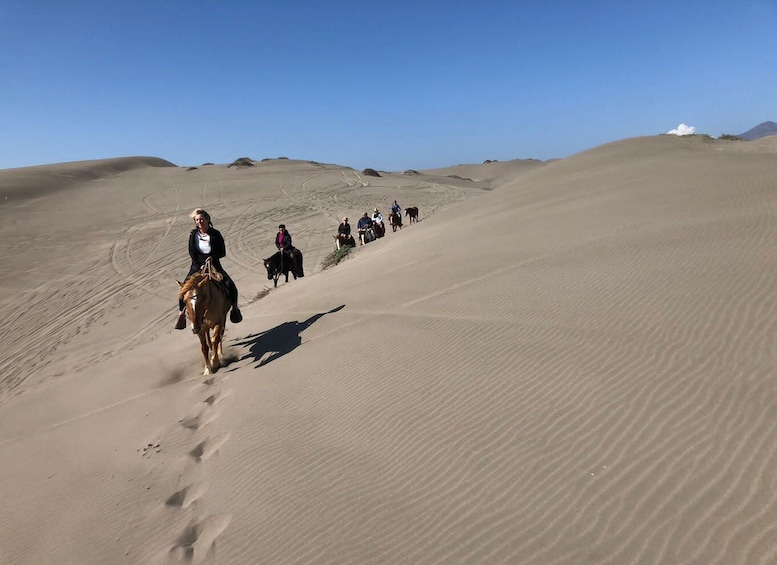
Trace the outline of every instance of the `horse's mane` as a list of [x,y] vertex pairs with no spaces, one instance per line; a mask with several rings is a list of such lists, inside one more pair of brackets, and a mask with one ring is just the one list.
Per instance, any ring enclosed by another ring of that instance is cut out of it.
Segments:
[[[204,271],[198,271],[191,275],[181,286],[179,293],[179,299],[183,299],[186,293],[198,286],[202,281],[204,279],[209,277]],[[214,267],[210,266],[210,277],[211,281],[221,284],[223,283],[223,275],[218,271]]]
[[179,291],[179,299],[183,299],[184,295],[191,290],[198,286],[205,276],[202,272],[197,272],[187,279],[182,285]]

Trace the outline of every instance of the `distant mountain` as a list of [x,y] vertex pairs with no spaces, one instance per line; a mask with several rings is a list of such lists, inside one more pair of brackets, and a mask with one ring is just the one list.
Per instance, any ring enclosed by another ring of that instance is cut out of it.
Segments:
[[737,135],[744,140],[750,141],[773,135],[777,135],[777,123],[770,121],[766,121],[741,134]]

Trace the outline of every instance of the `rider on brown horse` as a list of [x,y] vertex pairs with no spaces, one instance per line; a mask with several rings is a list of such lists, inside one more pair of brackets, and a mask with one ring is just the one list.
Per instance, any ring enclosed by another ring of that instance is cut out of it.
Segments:
[[[226,256],[226,247],[222,234],[214,228],[209,214],[205,210],[197,208],[189,215],[194,221],[195,227],[189,234],[188,250],[191,260],[190,270],[185,280],[202,269],[209,259],[215,269],[220,272],[232,306],[230,314],[230,322],[239,323],[243,318],[237,304],[238,298],[238,291],[234,282],[220,264],[220,259]],[[183,330],[186,326],[186,314],[183,301],[179,298],[179,314],[175,328]]]

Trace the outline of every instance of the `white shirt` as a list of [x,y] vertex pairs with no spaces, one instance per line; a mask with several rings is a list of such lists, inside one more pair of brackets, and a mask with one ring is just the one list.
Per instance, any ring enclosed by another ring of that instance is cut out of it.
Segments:
[[196,244],[201,253],[208,255],[211,251],[211,244],[210,239],[211,239],[209,234],[203,234],[198,230],[196,234],[197,236]]

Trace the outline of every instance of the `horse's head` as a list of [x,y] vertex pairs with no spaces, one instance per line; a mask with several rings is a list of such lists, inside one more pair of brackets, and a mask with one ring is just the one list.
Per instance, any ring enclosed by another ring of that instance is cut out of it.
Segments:
[[208,276],[196,273],[184,283],[180,283],[181,285],[179,296],[184,302],[188,318],[191,322],[192,331],[196,334],[200,332],[202,326],[204,315],[210,305],[211,297],[210,281]]
[[267,276],[268,280],[272,280],[274,276],[276,269],[272,261],[272,257],[268,258],[262,260],[267,271]]

